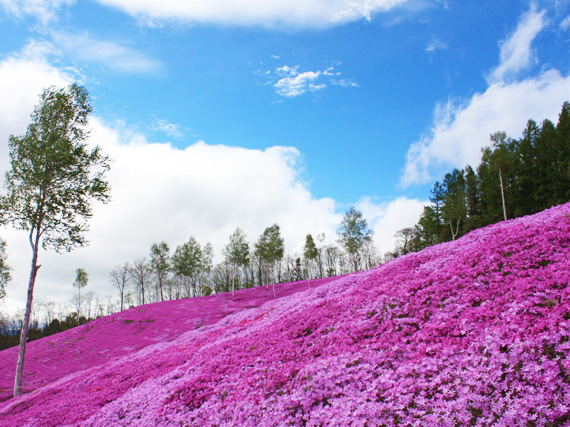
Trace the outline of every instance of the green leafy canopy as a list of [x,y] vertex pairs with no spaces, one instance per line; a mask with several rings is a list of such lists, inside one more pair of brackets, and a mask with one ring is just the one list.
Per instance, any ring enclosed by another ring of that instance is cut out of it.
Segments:
[[53,87],[45,89],[33,113],[26,134],[22,136],[10,136],[9,143],[11,170],[7,172],[5,184],[8,193],[0,198],[1,220],[3,224],[11,224],[16,228],[30,231],[30,237],[35,233],[39,233],[44,249],[53,248],[59,253],[87,243],[84,234],[88,229],[87,220],[92,214],[91,199],[106,203],[109,199],[110,187],[103,177],[109,169],[110,159],[102,154],[99,146],[90,149],[86,143],[89,132],[86,128],[92,108],[85,88],[75,84],[59,90]]

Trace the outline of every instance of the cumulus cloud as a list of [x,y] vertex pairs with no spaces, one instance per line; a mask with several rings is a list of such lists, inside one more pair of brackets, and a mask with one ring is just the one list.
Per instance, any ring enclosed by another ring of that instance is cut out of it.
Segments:
[[[165,239],[173,249],[193,235],[203,244],[211,241],[218,256],[237,225],[246,231],[251,242],[255,241],[264,228],[275,223],[280,223],[288,250],[300,250],[307,232],[333,235],[340,217],[335,211],[335,202],[328,198],[315,199],[301,178],[303,168],[302,155],[294,147],[274,147],[258,150],[197,142],[182,150],[170,145],[150,142],[142,135],[125,128],[113,128],[94,117],[90,142],[100,145],[105,153],[114,159],[109,176],[113,200],[109,205],[96,205],[88,237],[92,244],[64,255],[42,252],[35,301],[70,300],[75,269],[82,267],[90,273],[90,288],[101,296],[115,293],[107,276],[114,265],[148,255],[151,243]],[[0,150],[0,174],[9,168],[6,143],[9,134],[24,134],[32,110],[42,89],[53,84],[63,86],[73,81],[73,76],[65,74],[43,61],[20,57],[14,57],[0,62],[0,107],[0,140],[4,141]],[[11,312],[24,306],[31,251],[25,233],[7,228],[0,233],[8,242],[9,262],[12,266],[14,279],[9,285],[5,308]]]
[[[164,240],[173,249],[194,235],[201,244],[212,243],[216,254],[216,262],[221,260],[222,249],[237,226],[245,230],[251,243],[255,242],[266,226],[280,224],[287,251],[300,254],[307,234],[325,233],[329,242],[336,240],[336,229],[342,218],[332,198],[314,198],[303,179],[304,167],[302,154],[295,147],[271,147],[264,150],[247,149],[228,145],[210,145],[200,140],[181,150],[169,144],[152,142],[126,125],[108,125],[95,116],[92,120],[90,143],[99,145],[113,160],[108,178],[112,189],[112,201],[106,205],[95,205],[88,235],[91,245],[62,255],[41,251],[35,298],[36,302],[69,301],[73,293],[72,285],[76,268],[84,268],[89,274],[89,288],[101,296],[117,294],[109,279],[109,273],[115,265],[147,256],[152,243]],[[25,131],[32,111],[43,88],[51,85],[64,86],[74,81],[76,76],[54,67],[41,57],[46,45],[29,45],[22,53],[0,61],[0,176],[9,168],[7,142],[9,134],[22,135]],[[0,309],[13,313],[25,306],[31,249],[25,232],[4,228],[0,234],[8,243],[8,262],[13,268],[13,279],[7,287],[8,295]],[[358,207],[366,207],[366,216],[376,231],[376,238],[383,252],[390,249],[393,234],[399,229],[413,224],[418,219],[407,216],[417,201],[398,200],[376,207],[372,201],[359,203]]]
[[285,66],[277,69],[277,75],[281,77],[279,79],[274,85],[276,92],[280,95],[286,97],[293,97],[301,95],[308,91],[313,92],[324,89],[327,86],[323,83],[317,84],[318,79],[321,75],[321,71],[313,71],[299,72],[297,67],[291,67]]
[[75,74],[71,69],[65,72],[54,68],[43,58],[50,49],[49,44],[35,42],[31,42],[19,53],[10,56],[0,63],[0,92],[1,96],[0,107],[0,119],[2,123],[0,130],[0,158],[5,158],[7,154],[6,142],[10,134],[18,135],[25,132],[33,107],[38,101],[39,95],[44,88],[54,85],[63,86],[74,80]]
[[443,172],[444,168],[455,167],[461,168],[468,164],[475,166],[480,162],[481,148],[489,145],[490,134],[501,130],[514,137],[518,137],[522,132],[528,119],[542,120],[547,118],[556,121],[558,113],[570,90],[570,76],[564,75],[556,70],[543,70],[538,75],[524,79],[510,79],[518,72],[528,66],[532,58],[531,51],[531,43],[545,23],[545,14],[532,9],[522,17],[516,30],[509,39],[501,43],[501,63],[492,71],[488,87],[484,92],[475,94],[469,99],[462,101],[450,99],[435,106],[432,126],[429,133],[411,145],[407,153],[406,166],[400,183],[405,187],[415,183],[425,183],[434,179],[434,174]]
[[269,70],[262,74],[275,89],[276,93],[282,97],[291,98],[299,96],[309,92],[316,92],[325,89],[328,85],[344,87],[357,87],[358,85],[353,80],[341,78],[341,73],[335,69],[335,66],[330,66],[324,70],[308,71],[300,71],[298,66],[289,66],[285,65],[276,69],[273,71]]
[[385,12],[407,3],[410,0],[356,0],[352,1],[338,0],[275,0],[271,1],[257,0],[242,1],[236,0],[189,1],[165,0],[158,2],[151,0],[97,0],[102,4],[120,9],[131,15],[151,23],[162,20],[175,20],[189,22],[210,23],[226,25],[252,25],[266,27],[308,27],[312,28],[329,27],[362,19],[370,20],[377,13]]
[[425,206],[429,204],[429,201],[423,201],[416,199],[409,199],[405,197],[401,197],[389,202],[379,203],[368,197],[365,197],[356,204],[357,209],[360,210],[374,232],[374,242],[380,254],[384,254],[388,252],[393,251],[396,246],[397,239],[394,235],[401,229],[415,226],[419,220]]
[[0,5],[4,11],[18,18],[22,18],[27,15],[35,17],[43,26],[57,19],[57,12],[64,6],[68,6],[74,4],[76,0],[0,0]]

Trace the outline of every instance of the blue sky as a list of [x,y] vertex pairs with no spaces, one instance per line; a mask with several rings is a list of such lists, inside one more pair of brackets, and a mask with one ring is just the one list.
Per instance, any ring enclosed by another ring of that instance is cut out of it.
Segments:
[[[116,160],[111,180],[114,201],[93,217],[91,247],[52,261],[54,269],[45,273],[47,297],[62,298],[76,268],[87,264],[103,289],[112,265],[146,255],[153,241],[167,240],[173,248],[195,234],[202,242],[211,241],[218,254],[236,225],[245,229],[252,243],[266,226],[279,222],[291,252],[299,251],[306,233],[325,233],[331,242],[343,212],[353,204],[362,210],[374,229],[379,253],[392,248],[396,230],[416,223],[434,181],[453,168],[478,163],[480,148],[488,144],[488,134],[501,129],[518,138],[528,118],[556,120],[563,101],[570,99],[570,1],[353,0],[197,1],[97,0],[0,0],[0,170],[7,169],[7,137],[23,133],[41,88],[78,81],[89,89],[94,107],[93,139]],[[27,251],[9,229],[3,233],[13,251]],[[7,303],[19,301],[24,293],[14,286]],[[104,242],[114,238],[121,242],[111,252]]]

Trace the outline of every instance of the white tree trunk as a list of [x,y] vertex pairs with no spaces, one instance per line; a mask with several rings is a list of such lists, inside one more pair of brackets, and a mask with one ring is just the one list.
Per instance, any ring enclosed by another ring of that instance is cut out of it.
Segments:
[[33,249],[33,253],[27,299],[26,309],[23,323],[21,333],[19,351],[19,355],[16,370],[14,389],[14,397],[15,397],[21,394],[23,371],[28,335],[33,299],[33,291],[37,273],[40,267],[37,263],[38,255],[38,248],[40,237],[40,233],[36,230],[35,245],[32,241],[32,235],[30,235],[30,239]]
[[500,184],[501,190],[502,202],[504,217],[505,222],[507,220],[506,207],[503,182],[502,176],[502,172],[500,168],[499,169]]
[[232,280],[232,296],[236,295],[235,294],[235,278],[236,274],[237,264],[234,263],[233,275]]

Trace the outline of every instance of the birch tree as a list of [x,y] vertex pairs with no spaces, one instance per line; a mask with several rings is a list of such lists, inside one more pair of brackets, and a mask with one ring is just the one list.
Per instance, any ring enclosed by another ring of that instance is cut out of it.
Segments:
[[133,281],[138,292],[139,296],[139,303],[143,305],[145,304],[145,295],[148,287],[151,281],[151,277],[152,271],[146,258],[142,258],[134,261],[130,269],[129,274]]
[[82,268],[76,269],[76,277],[73,283],[73,287],[78,288],[77,302],[76,307],[77,305],[77,323],[79,327],[80,321],[80,313],[82,301],[81,296],[81,289],[88,285],[88,273]]
[[120,298],[120,311],[123,311],[124,309],[125,292],[131,277],[130,273],[131,265],[127,262],[122,264],[115,267],[110,273],[110,277],[114,286],[119,290]]
[[[267,289],[269,289],[269,274],[270,270],[275,270],[275,264],[283,259],[284,253],[284,241],[280,233],[280,228],[278,224],[274,224],[273,226],[266,228],[255,244],[255,253],[265,265],[266,275]],[[273,283],[273,291],[274,297],[276,297],[275,284]],[[273,282],[275,281],[275,277],[273,277]]]
[[150,263],[150,267],[155,277],[157,300],[164,301],[164,295],[163,288],[168,276],[171,266],[171,262],[169,254],[170,250],[166,242],[162,241],[161,243],[155,243],[151,246]]
[[40,97],[40,101],[31,115],[31,121],[24,136],[9,136],[9,147],[11,168],[6,174],[5,185],[7,193],[0,198],[1,222],[27,232],[32,252],[32,256],[26,307],[22,329],[14,389],[15,397],[21,393],[22,378],[35,281],[39,269],[38,258],[39,246],[59,252],[67,252],[87,244],[85,235],[88,230],[88,220],[92,215],[92,201],[108,202],[110,189],[104,175],[109,170],[109,158],[102,154],[100,147],[89,148],[86,142],[89,132],[86,128],[92,111],[87,90],[76,83],[60,90],[53,87],[45,89]]
[[235,295],[235,280],[238,273],[238,267],[245,267],[249,262],[249,246],[245,234],[239,227],[231,234],[229,243],[224,249],[224,254],[226,262],[231,265],[233,270],[232,281],[232,295]]
[[339,239],[339,243],[344,247],[348,255],[350,265],[354,272],[359,269],[359,256],[361,249],[366,242],[372,240],[373,232],[368,226],[367,222],[363,217],[362,213],[352,206],[345,214],[337,231]]
[[502,132],[497,132],[491,135],[490,138],[493,143],[493,147],[494,149],[491,156],[491,163],[497,168],[499,175],[501,194],[504,220],[507,221],[507,216],[505,196],[504,173],[510,165],[508,146],[508,140],[505,132],[501,131]]
[[[183,278],[185,284],[187,296],[196,297],[196,283],[198,274],[202,267],[202,260],[203,256],[201,247],[197,240],[192,235],[187,242],[177,247],[172,257],[172,269],[175,275]],[[191,286],[191,294],[189,288]]]

